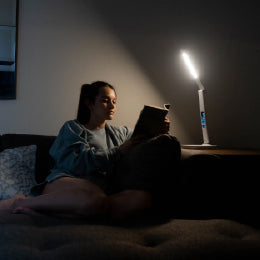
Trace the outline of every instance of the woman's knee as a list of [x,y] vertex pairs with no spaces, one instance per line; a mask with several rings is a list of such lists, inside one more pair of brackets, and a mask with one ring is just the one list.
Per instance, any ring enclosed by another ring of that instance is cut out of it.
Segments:
[[103,194],[105,193],[95,192],[89,191],[85,189],[80,189],[75,192],[81,193],[80,196],[82,199],[78,212],[79,215],[88,217],[95,216],[102,216],[105,214],[107,205],[107,199],[106,201],[107,195]]
[[131,201],[130,203],[134,210],[148,210],[152,207],[153,203],[153,198],[150,192],[145,191],[141,190],[127,190],[125,191],[129,196],[129,200]]
[[181,148],[180,143],[176,137],[171,135],[165,134],[164,134],[155,138],[154,140],[156,144],[161,146],[167,149],[168,148],[172,153],[173,151],[177,154],[179,154],[181,150]]
[[110,218],[115,219],[125,219],[131,217],[135,217],[141,215],[142,215],[148,212],[153,208],[153,204],[154,204],[152,195],[149,192],[140,190],[126,190],[116,194],[108,197],[106,207],[107,205],[107,213]]

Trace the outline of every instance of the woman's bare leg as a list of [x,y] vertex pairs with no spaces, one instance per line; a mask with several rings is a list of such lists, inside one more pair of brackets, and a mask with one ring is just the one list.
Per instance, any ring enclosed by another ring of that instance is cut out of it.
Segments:
[[76,217],[104,217],[112,219],[122,219],[142,214],[148,211],[152,208],[152,197],[149,192],[134,190],[128,190],[109,196],[108,196],[96,185],[86,180],[67,177],[64,177],[47,184],[43,194],[37,197],[26,199],[19,199],[14,202],[14,210],[18,210],[21,213],[37,215],[37,212],[45,212],[64,215],[65,214]]
[[39,212],[58,213],[64,214],[68,213],[72,215],[78,216],[82,214],[81,212],[83,208],[87,207],[89,216],[94,215],[99,213],[98,210],[101,210],[100,204],[104,197],[106,197],[105,193],[96,185],[86,180],[67,177],[63,177],[56,180],[52,182],[47,184],[44,190],[42,195],[33,198],[23,199],[18,199],[14,202],[13,207],[15,212],[25,213],[30,212],[30,209]]

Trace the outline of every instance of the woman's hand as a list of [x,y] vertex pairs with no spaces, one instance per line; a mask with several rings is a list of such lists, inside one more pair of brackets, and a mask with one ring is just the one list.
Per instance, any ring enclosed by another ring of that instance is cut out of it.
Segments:
[[[144,135],[140,135],[138,136],[132,137],[132,138],[126,141],[121,145],[119,147],[120,154],[124,155],[125,154],[131,149],[135,146],[139,144],[148,138]],[[165,119],[160,131],[160,134],[168,134],[170,129],[170,121],[166,116]]]
[[170,126],[170,121],[166,116],[165,118],[162,128],[161,126],[160,134],[169,134]]
[[120,154],[124,155],[125,154],[131,149],[135,146],[139,144],[145,140],[145,136],[143,135],[140,135],[133,137],[126,141],[121,145],[119,147]]

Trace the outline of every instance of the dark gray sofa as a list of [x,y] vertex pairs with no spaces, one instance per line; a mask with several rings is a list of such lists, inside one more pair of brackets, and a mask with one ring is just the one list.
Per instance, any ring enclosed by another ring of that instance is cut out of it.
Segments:
[[[172,185],[172,193],[165,205],[160,205],[150,216],[120,223],[114,223],[97,220],[81,220],[63,219],[49,216],[37,217],[22,215],[0,214],[0,260],[27,259],[140,259],[251,259],[260,259],[259,201],[258,182],[255,167],[259,161],[259,157],[234,156],[230,157],[218,157],[204,152],[182,149],[182,158],[177,177]],[[48,173],[51,162],[48,151],[55,138],[54,136],[8,134],[0,136],[0,150],[33,144],[37,144],[36,167],[36,181],[41,182]]]

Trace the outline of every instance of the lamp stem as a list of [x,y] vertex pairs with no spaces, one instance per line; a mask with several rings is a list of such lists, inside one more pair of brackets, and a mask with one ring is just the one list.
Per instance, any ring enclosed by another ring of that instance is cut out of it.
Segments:
[[199,97],[200,115],[201,119],[201,123],[203,138],[203,145],[207,145],[209,144],[209,140],[207,128],[206,121],[205,109],[204,100],[204,90],[205,90],[201,83],[200,83],[203,88],[199,87],[198,93]]

